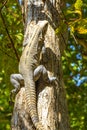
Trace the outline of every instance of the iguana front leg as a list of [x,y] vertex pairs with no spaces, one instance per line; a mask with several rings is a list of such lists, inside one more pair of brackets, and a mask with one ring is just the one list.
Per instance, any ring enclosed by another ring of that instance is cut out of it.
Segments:
[[13,93],[17,93],[20,89],[20,88],[24,86],[24,79],[22,75],[20,74],[11,74],[10,77],[10,81],[14,87],[14,89],[10,92]]

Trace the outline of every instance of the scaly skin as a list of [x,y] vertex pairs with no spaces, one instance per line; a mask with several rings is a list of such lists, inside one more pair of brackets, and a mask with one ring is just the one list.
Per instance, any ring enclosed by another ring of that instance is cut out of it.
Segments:
[[42,125],[39,121],[37,112],[36,101],[36,92],[35,88],[34,75],[34,71],[37,67],[39,65],[40,55],[41,52],[44,39],[43,36],[41,40],[40,33],[41,35],[44,29],[46,30],[46,26],[48,22],[45,20],[43,21],[39,21],[37,25],[36,26],[35,30],[29,42],[25,47],[22,54],[21,59],[20,57],[19,69],[20,75],[21,73],[24,79],[25,87],[26,101],[28,105],[31,118],[33,123],[37,130],[44,130],[43,126]]

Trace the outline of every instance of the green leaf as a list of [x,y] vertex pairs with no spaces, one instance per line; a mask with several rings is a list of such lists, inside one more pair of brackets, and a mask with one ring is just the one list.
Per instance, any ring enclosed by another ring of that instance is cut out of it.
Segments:
[[74,5],[75,9],[77,10],[81,10],[83,3],[83,1],[81,0],[76,0],[75,4]]

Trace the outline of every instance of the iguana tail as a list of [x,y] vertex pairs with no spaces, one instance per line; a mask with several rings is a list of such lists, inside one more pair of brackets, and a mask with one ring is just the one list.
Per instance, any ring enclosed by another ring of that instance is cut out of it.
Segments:
[[25,86],[26,100],[27,104],[28,104],[30,116],[34,125],[36,129],[37,130],[44,130],[44,128],[41,122],[39,122],[38,114],[37,110],[36,101],[36,96],[35,83],[33,80],[28,80],[28,82],[25,82]]

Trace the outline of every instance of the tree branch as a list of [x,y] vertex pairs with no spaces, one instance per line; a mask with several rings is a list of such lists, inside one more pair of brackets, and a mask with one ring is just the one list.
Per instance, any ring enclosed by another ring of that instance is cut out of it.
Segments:
[[[5,27],[5,29],[10,41],[11,41],[11,44],[16,56],[16,57],[19,62],[19,57],[15,47],[14,44],[14,43],[10,35],[7,27],[3,16],[1,10],[0,11],[1,19],[2,19],[4,27]],[[5,1],[5,3],[6,3],[6,2]]]
[[0,10],[2,10],[4,6],[5,6],[8,1],[9,0],[4,1],[4,2]]
[[3,49],[0,49],[1,52],[8,56],[14,60],[15,58],[8,54],[5,50],[3,52]]

